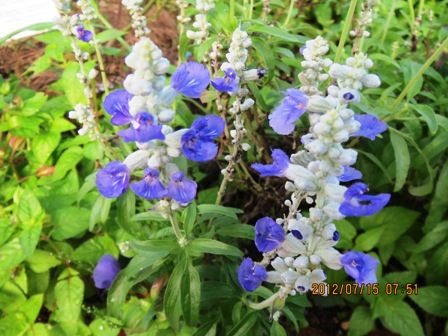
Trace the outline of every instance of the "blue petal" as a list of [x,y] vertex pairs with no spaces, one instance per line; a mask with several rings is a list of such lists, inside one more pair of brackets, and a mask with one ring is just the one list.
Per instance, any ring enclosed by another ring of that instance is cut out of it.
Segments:
[[238,80],[236,74],[236,72],[232,69],[227,69],[225,73],[226,73],[225,77],[220,77],[216,78],[211,81],[212,86],[218,91],[231,94],[236,92],[238,89]]
[[286,153],[279,149],[274,149],[272,152],[273,164],[263,164],[255,163],[250,166],[259,173],[261,177],[273,176],[282,177],[289,164],[289,158]]
[[210,75],[208,69],[203,65],[196,62],[188,62],[180,65],[177,69],[173,75],[171,79],[171,85],[175,90],[184,95],[190,97],[195,98],[199,98],[208,86],[210,82]]
[[112,116],[111,121],[112,125],[123,125],[127,124],[131,122],[132,118],[131,114],[129,112],[129,102],[133,96],[125,90],[121,89],[112,92],[106,97],[104,101],[103,106],[106,112]]
[[365,114],[361,115],[358,114],[354,116],[354,119],[361,123],[360,129],[355,133],[351,136],[360,136],[365,137],[373,141],[377,135],[386,131],[387,129],[387,124],[379,119],[374,115],[369,114]]
[[182,151],[187,158],[192,161],[199,162],[203,162],[211,160],[216,157],[218,151],[218,147],[216,143],[208,141],[202,141],[198,140],[194,143],[190,142],[184,142],[186,134],[188,137],[188,132],[183,135],[182,140]]
[[101,257],[94,269],[93,274],[94,283],[96,288],[101,289],[108,289],[120,271],[120,267],[118,262],[111,254],[106,254]]
[[257,249],[261,252],[269,252],[277,248],[285,239],[285,233],[282,227],[278,224],[270,217],[264,217],[256,221],[255,230],[255,242]]
[[182,204],[186,204],[190,202],[195,199],[197,187],[197,183],[189,179],[181,172],[176,172],[171,176],[171,180],[168,185],[168,196],[169,196],[178,202]]
[[155,199],[159,199],[164,197],[168,194],[166,189],[159,179],[159,173],[157,170],[149,168],[145,170],[145,175],[144,179],[138,182],[132,183],[130,187],[133,192],[137,195],[146,199],[150,200]]
[[216,138],[221,136],[224,130],[225,126],[225,122],[223,118],[219,116],[215,115],[209,115],[197,118],[191,125],[191,129],[195,130],[198,134],[201,139],[210,141]]
[[280,105],[276,107],[272,114],[269,115],[269,123],[275,132],[279,134],[286,135],[290,134],[294,130],[296,122],[305,111],[308,103],[308,99],[306,95],[301,91],[296,89],[288,89],[285,93],[285,95]]
[[128,167],[124,164],[118,161],[112,161],[106,165],[106,167],[98,171],[96,175],[96,185],[99,191],[104,197],[109,198],[114,198],[119,196],[125,192],[127,188],[130,178],[130,171]]
[[352,167],[348,166],[343,166],[344,170],[343,174],[338,177],[340,178],[338,178],[340,182],[347,182],[355,180],[360,180],[362,177],[362,173],[356,169]]
[[355,183],[347,189],[344,195],[344,201],[341,205],[339,209],[340,213],[346,216],[369,216],[374,214],[380,211],[386,206],[390,199],[391,195],[386,193],[375,195],[363,195],[367,190],[367,186],[363,183]]
[[244,290],[251,292],[258,288],[261,284],[267,277],[267,273],[265,269],[262,265],[255,265],[251,258],[245,258],[241,264],[238,270],[238,279],[241,286]]
[[359,284],[375,283],[377,282],[376,273],[376,269],[379,263],[377,259],[363,253],[355,251],[349,251],[342,255],[340,259],[341,263],[344,267],[345,272],[351,277]]
[[89,42],[92,38],[93,37],[93,33],[89,30],[84,29],[84,27],[82,26],[78,26],[76,31],[76,35],[78,39],[85,42]]

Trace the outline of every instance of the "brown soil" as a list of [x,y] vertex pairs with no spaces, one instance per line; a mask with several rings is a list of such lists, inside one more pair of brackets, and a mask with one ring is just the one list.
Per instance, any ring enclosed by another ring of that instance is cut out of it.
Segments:
[[[32,63],[42,55],[44,51],[45,45],[33,39],[22,39],[24,40],[12,41],[0,47],[0,75],[7,77],[15,75],[20,79],[21,84],[31,88],[37,91],[47,91],[48,86],[58,79],[58,75],[50,70],[33,76],[26,75],[25,73]],[[177,25],[175,12],[153,7],[147,12],[148,24],[151,31],[150,36],[153,40],[162,50],[165,56],[173,63],[177,60]],[[114,28],[119,29],[128,28],[130,19],[125,8],[122,7],[121,0],[102,0],[100,3],[101,11]],[[121,57],[115,57],[105,56],[106,71],[112,84],[116,85],[120,85],[125,76],[128,71],[125,66]],[[131,45],[135,40],[131,30],[124,38]],[[119,47],[119,44],[114,44],[113,47]]]

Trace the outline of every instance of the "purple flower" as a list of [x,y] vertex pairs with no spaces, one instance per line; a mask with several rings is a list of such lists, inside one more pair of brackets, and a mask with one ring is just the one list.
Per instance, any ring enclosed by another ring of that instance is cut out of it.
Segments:
[[273,176],[282,177],[288,167],[290,162],[289,158],[286,153],[279,149],[274,149],[272,152],[273,164],[265,164],[255,163],[250,166],[259,173],[261,177]]
[[389,202],[390,198],[390,194],[385,193],[376,195],[364,195],[365,192],[368,191],[368,186],[361,182],[357,182],[350,186],[345,192],[344,196],[344,200],[339,209],[340,213],[346,216],[369,216],[374,214],[378,212]]
[[176,70],[171,79],[171,85],[175,90],[184,95],[193,98],[199,98],[210,82],[210,75],[208,69],[203,65],[199,63],[195,62],[188,62],[180,65]]
[[365,137],[373,141],[377,135],[386,131],[387,129],[387,124],[376,117],[376,116],[369,114],[358,115],[353,116],[355,120],[361,123],[360,129],[355,133],[351,136],[360,136]]
[[181,142],[182,150],[185,156],[190,160],[200,162],[211,160],[217,155],[218,147],[214,140],[222,134],[224,130],[225,124],[224,120],[220,117],[215,115],[208,115],[210,116],[201,117],[195,120],[190,128],[186,133],[182,135]]
[[146,112],[139,112],[132,118],[131,123],[131,127],[127,129],[119,131],[118,134],[122,137],[124,141],[128,142],[133,141],[141,142],[141,143],[156,139],[163,140],[166,138],[162,132],[162,125],[154,125],[154,117],[150,113]]
[[190,202],[195,198],[196,194],[197,186],[196,182],[187,178],[181,171],[175,173],[171,176],[171,180],[168,185],[168,196],[169,196],[181,204],[186,204]]
[[125,192],[127,188],[130,178],[130,171],[128,167],[124,164],[118,161],[112,161],[106,165],[106,167],[98,171],[96,175],[96,185],[99,191],[104,197],[109,198],[114,198],[119,196]]
[[269,123],[275,132],[279,134],[286,135],[290,134],[294,130],[296,122],[305,111],[308,103],[308,97],[301,91],[297,89],[288,89],[285,93],[280,105],[276,107],[274,111],[269,116]]
[[225,76],[216,78],[211,81],[212,86],[217,90],[221,92],[230,93],[228,94],[234,93],[237,91],[238,87],[238,82],[237,75],[234,69],[232,68],[228,68],[230,69],[225,70]]
[[111,92],[104,100],[103,106],[106,112],[112,116],[111,121],[112,124],[117,126],[120,125],[124,125],[130,123],[132,119],[132,117],[129,111],[129,102],[133,96],[125,90],[122,89]]
[[362,173],[356,169],[352,167],[348,166],[343,166],[344,171],[343,174],[338,177],[339,181],[342,182],[347,182],[355,180],[360,180],[362,177]]
[[255,265],[251,258],[245,258],[242,262],[238,270],[238,279],[241,286],[245,290],[251,292],[258,288],[261,284],[267,277],[267,273],[263,265]]
[[138,182],[135,182],[130,185],[131,190],[137,195],[146,199],[150,200],[155,199],[159,199],[165,197],[167,193],[166,189],[159,179],[159,171],[154,169],[148,168],[144,170],[144,175],[145,173],[144,179]]
[[111,254],[106,254],[101,257],[94,269],[93,274],[94,283],[96,288],[101,289],[108,289],[120,271],[120,267],[118,262]]
[[81,25],[76,28],[76,35],[78,39],[82,41],[87,42],[91,41],[91,40],[93,36],[92,32],[89,30],[83,29],[85,28]]
[[264,217],[256,221],[255,230],[255,244],[260,252],[269,252],[277,248],[285,239],[285,233],[282,227],[278,224],[270,217]]
[[377,282],[376,271],[379,261],[375,258],[363,253],[355,251],[350,251],[342,255],[340,260],[343,266],[346,273],[351,277],[359,284],[371,284]]

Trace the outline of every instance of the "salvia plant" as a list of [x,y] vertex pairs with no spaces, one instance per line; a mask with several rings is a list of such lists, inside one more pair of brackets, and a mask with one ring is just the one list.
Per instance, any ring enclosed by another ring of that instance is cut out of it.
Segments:
[[[43,50],[20,74],[0,70],[0,163],[0,215],[0,335],[301,335],[363,335],[374,334],[441,335],[448,330],[448,223],[446,219],[448,178],[447,149],[448,134],[446,69],[448,2],[442,1],[360,0],[343,1],[187,0],[159,1],[131,0],[52,0],[59,15],[52,23],[28,27],[49,30],[30,40]],[[55,77],[39,93],[32,89],[33,79],[46,74]]]

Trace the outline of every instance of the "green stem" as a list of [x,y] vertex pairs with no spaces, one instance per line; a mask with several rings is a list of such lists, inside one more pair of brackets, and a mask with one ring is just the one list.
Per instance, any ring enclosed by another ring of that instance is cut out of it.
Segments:
[[393,0],[390,8],[389,11],[386,21],[381,39],[381,46],[383,46],[386,37],[391,23],[391,21],[394,16],[395,12],[396,0]]
[[415,28],[415,14],[413,0],[408,0],[408,4],[410,17],[410,24],[411,32],[413,35]]
[[171,203],[169,206],[169,211],[168,213],[169,219],[175,235],[178,241],[179,245],[183,247],[184,246],[186,245],[187,241],[183,234],[182,233],[178,222],[173,213],[171,209]]
[[287,16],[282,26],[282,28],[286,28],[289,23],[290,19],[291,19],[294,6],[296,0],[291,0],[290,3],[288,10]]
[[261,310],[273,305],[273,304],[278,297],[279,296],[279,292],[277,292],[267,299],[261,302],[257,303],[255,303],[249,300],[243,299],[243,302],[249,307],[256,310]]
[[349,8],[344,24],[343,29],[336,53],[335,57],[334,62],[337,63],[339,62],[342,56],[344,50],[344,46],[350,30],[354,13],[357,5],[357,0],[351,0]]
[[109,93],[109,82],[107,78],[105,67],[101,52],[100,51],[99,45],[96,39],[96,36],[95,31],[92,26],[93,42],[97,59],[103,85],[104,87],[105,94],[108,95]]
[[401,102],[408,93],[414,86],[418,79],[423,76],[424,73],[430,66],[440,55],[447,46],[448,48],[448,39],[447,37],[431,56],[427,60],[415,75],[413,76],[404,89],[401,93],[392,104],[392,109],[396,108]]
[[254,0],[250,0],[249,16],[249,20],[251,20],[253,16],[253,10],[254,4]]

